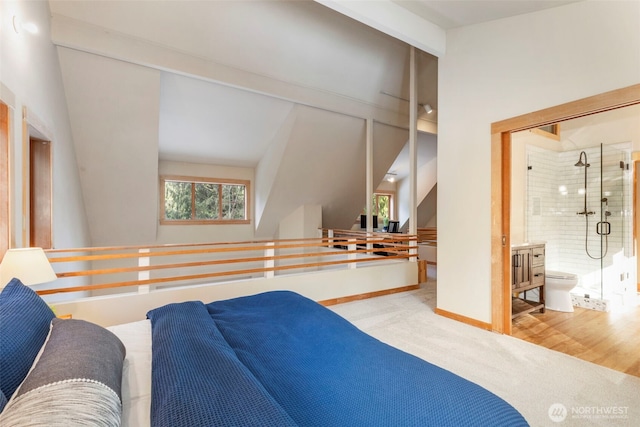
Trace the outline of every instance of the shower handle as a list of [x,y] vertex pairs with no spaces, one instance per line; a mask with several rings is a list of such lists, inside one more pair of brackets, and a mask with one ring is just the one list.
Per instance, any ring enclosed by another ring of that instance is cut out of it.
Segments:
[[593,211],[584,211],[580,212],[577,212],[577,215],[593,215],[596,213]]
[[607,236],[610,235],[611,231],[611,225],[609,222],[605,221],[601,221],[596,224],[596,233],[599,235],[603,235]]

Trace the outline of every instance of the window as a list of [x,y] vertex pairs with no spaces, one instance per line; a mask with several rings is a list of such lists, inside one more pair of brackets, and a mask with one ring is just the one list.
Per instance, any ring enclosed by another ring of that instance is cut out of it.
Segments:
[[249,181],[165,176],[161,178],[161,224],[174,224],[249,223],[248,214]]
[[375,193],[373,196],[373,209],[372,214],[376,215],[380,218],[392,219],[392,211],[391,207],[392,195],[390,194],[383,194]]
[[[387,193],[374,193],[372,199],[372,215],[374,215],[381,219],[385,218],[389,220],[395,219],[394,199],[394,195],[391,191]],[[366,216],[366,209],[363,209],[362,214]]]

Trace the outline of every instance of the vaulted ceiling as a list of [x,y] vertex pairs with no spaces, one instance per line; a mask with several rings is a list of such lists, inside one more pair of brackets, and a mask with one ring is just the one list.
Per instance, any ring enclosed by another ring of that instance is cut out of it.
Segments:
[[[252,78],[260,78],[288,88],[284,93],[262,93],[254,87],[239,87],[219,77],[184,73],[182,66],[163,77],[161,85],[160,156],[165,159],[215,161],[226,159],[232,164],[256,166],[276,122],[291,106],[291,102],[327,108],[318,101],[319,97],[328,96],[397,114],[406,115],[408,111],[408,45],[311,1],[51,1],[51,10],[59,32],[90,28],[101,36],[119,37],[127,43],[161,46],[168,51],[204,61],[210,67],[219,65]],[[419,101],[437,107],[437,59],[423,52],[420,56]],[[89,37],[83,41],[63,39],[64,34],[56,39],[58,44],[88,51],[98,49]],[[227,142],[226,148],[220,150],[203,142],[203,138]],[[315,97],[299,98],[297,91],[312,90]],[[186,138],[176,138],[176,134],[187,131]],[[434,122],[437,113],[428,118]],[[165,64],[148,64],[161,67]]]
[[[241,1],[113,1],[51,0],[52,38],[58,48],[68,101],[76,104],[69,107],[76,144],[112,145],[114,132],[124,140],[139,140],[142,132],[148,138],[147,149],[156,150],[156,159],[256,167],[293,117],[307,119],[309,126],[291,125],[290,132],[302,140],[315,140],[310,135],[329,112],[359,121],[372,117],[377,125],[397,129],[393,132],[381,131],[379,135],[393,135],[393,146],[409,126],[409,44],[331,9],[345,1],[277,0]],[[445,29],[563,4],[568,1],[378,1],[400,8],[425,24]],[[437,134],[437,57],[423,51],[417,51],[418,103],[434,106],[433,114],[421,113],[418,124],[420,131]],[[325,213],[340,226],[347,226],[364,201],[347,195],[351,188],[333,189],[339,203],[324,200],[324,206],[341,206]],[[333,160],[331,179],[363,185],[362,168],[349,168],[350,160],[345,157]],[[278,218],[288,214],[279,208],[265,206],[268,226],[261,234],[272,234]],[[144,109],[145,133],[122,112]],[[375,175],[381,180],[404,145],[400,143],[391,158],[380,163]],[[85,172],[103,167],[87,152],[79,167]],[[100,123],[104,135],[86,134],[86,123]],[[123,81],[106,89],[100,87],[100,75],[107,81]],[[106,101],[114,103],[108,110],[111,115],[101,115],[101,106]],[[311,188],[304,188],[305,195],[293,200],[304,204]],[[362,131],[350,130],[359,143],[363,142]],[[155,70],[152,78],[147,78],[140,68]],[[96,199],[96,211],[109,202]],[[111,68],[105,61],[116,61],[123,65]],[[141,82],[136,87],[123,83],[128,80]],[[287,197],[292,198],[290,183],[286,183]],[[88,69],[96,79],[93,91]],[[328,176],[317,176],[316,181],[328,181]],[[406,174],[401,163],[393,166]],[[288,160],[293,169],[302,166]],[[101,122],[112,120],[111,128]],[[355,178],[344,171],[361,174]],[[149,171],[149,180],[157,171]]]

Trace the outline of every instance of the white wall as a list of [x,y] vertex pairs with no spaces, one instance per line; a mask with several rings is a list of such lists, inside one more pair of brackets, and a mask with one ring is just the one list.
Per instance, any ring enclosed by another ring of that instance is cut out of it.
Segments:
[[[364,155],[365,151],[365,124],[363,120],[346,115],[300,105],[296,105],[291,114],[296,120],[292,123],[287,121],[275,140],[276,147],[267,153],[256,169],[257,195],[260,199],[256,201],[257,208],[264,206],[261,216],[256,215],[256,238],[272,238],[276,232],[280,220],[302,205],[309,204],[318,204],[323,206],[322,218],[323,226],[343,229],[349,227],[364,203],[365,193],[361,192],[361,199],[353,190],[359,188],[364,189],[365,171]],[[273,182],[269,187],[263,184],[262,179]],[[283,137],[287,137],[286,146],[281,145]],[[268,203],[264,203],[268,196]]]
[[[22,228],[28,226],[22,211],[22,108],[27,107],[29,117],[33,117],[38,123],[39,130],[52,140],[53,176],[53,247],[81,247],[89,245],[89,233],[83,203],[66,103],[56,50],[48,36],[50,29],[48,1],[3,1],[0,5],[0,99],[10,107],[11,115],[10,132],[12,209],[12,246],[28,246],[28,241],[22,241]],[[17,34],[13,29],[12,20],[14,15],[26,22],[34,22],[39,28],[39,34],[32,34],[23,31]]]
[[640,2],[583,1],[544,11],[452,30],[447,33],[447,54],[439,59],[438,210],[443,213],[438,217],[438,308],[489,323],[491,319],[491,162],[490,123],[533,111],[639,83],[640,75]]
[[285,151],[297,118],[297,109],[293,108],[270,143],[264,155],[256,167],[255,172],[256,180],[254,201],[255,199],[255,228],[258,228],[270,195],[275,183],[280,165],[284,156]]
[[[437,164],[438,160],[435,156],[431,161],[421,166],[417,171],[417,197],[418,205],[422,204],[437,183]],[[410,212],[410,208],[408,200],[410,200],[410,181],[408,178],[401,181],[398,185],[398,200],[402,201],[399,205],[399,213],[398,218],[402,228],[409,220]],[[418,227],[424,226],[418,217]]]
[[322,226],[322,205],[303,205],[282,220],[279,225],[277,239],[284,239],[316,238],[321,236],[318,231]]
[[78,165],[90,227],[92,246],[103,246],[153,243],[156,235],[158,200],[157,186],[160,78],[160,71],[70,49],[58,48],[64,79],[65,92],[68,101]]

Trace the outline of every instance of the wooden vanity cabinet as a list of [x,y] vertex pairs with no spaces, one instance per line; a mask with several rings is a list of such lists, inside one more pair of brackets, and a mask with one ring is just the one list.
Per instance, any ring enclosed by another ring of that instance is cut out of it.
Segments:
[[[538,310],[543,314],[545,310],[544,299],[545,273],[545,244],[531,244],[529,245],[522,245],[512,248],[512,319],[525,314]],[[538,300],[528,299],[527,292],[537,288]]]

